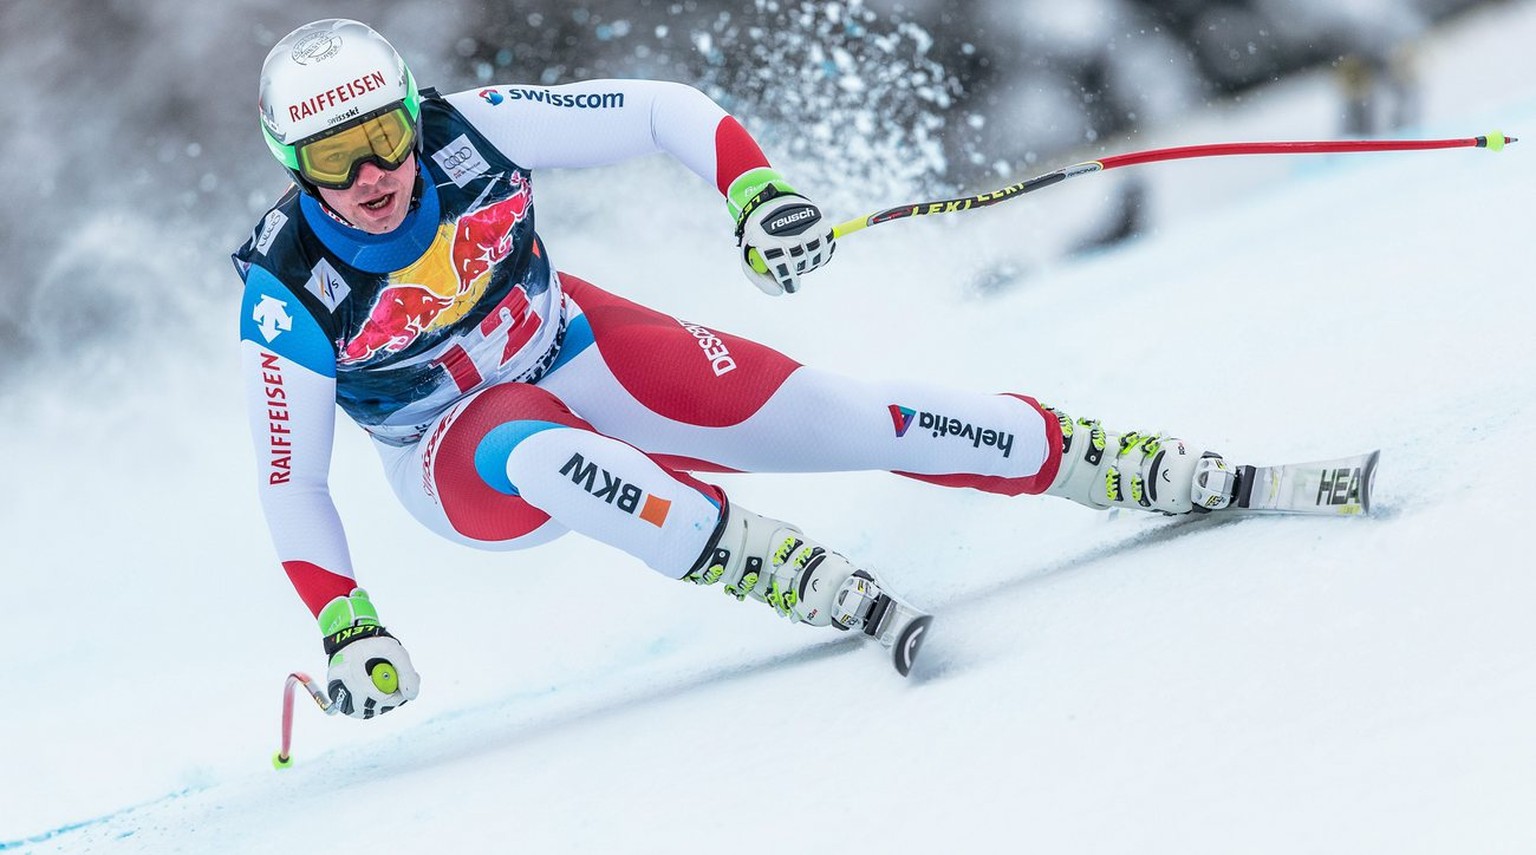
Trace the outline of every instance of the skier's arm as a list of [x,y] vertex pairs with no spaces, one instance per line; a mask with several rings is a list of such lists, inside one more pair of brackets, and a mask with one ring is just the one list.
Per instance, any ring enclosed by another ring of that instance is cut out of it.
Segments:
[[241,363],[250,427],[256,455],[258,490],[268,527],[280,561],[301,599],[316,617],[331,599],[349,594],[356,585],[343,529],[327,485],[335,422],[335,353],[316,319],[266,270],[254,266],[247,272],[241,319]]
[[699,90],[680,83],[638,80],[593,80],[553,87],[503,86],[455,93],[445,99],[507,156],[526,168],[598,166],[657,152],[668,153],[700,177],[711,182],[727,200],[747,277],[768,294],[793,292],[799,289],[801,275],[831,260],[836,240],[817,207],[798,193],[769,164],[760,147],[736,119]]
[[418,696],[420,680],[405,649],[380,623],[366,592],[356,587],[343,528],[327,485],[335,422],[335,352],[319,322],[266,269],[252,267],[244,271],[246,284],[241,319],[242,370],[257,461],[258,488],[270,533],[283,566],[298,594],[319,622],[328,665],[326,687],[331,700],[346,715],[367,719],[389,711]]
[[449,94],[446,99],[509,158],[528,169],[601,166],[652,153],[666,152],[725,194],[734,180],[750,170],[770,166],[760,147],[734,118],[700,91],[684,84],[663,81],[610,79],[586,81],[558,86],[504,86]]

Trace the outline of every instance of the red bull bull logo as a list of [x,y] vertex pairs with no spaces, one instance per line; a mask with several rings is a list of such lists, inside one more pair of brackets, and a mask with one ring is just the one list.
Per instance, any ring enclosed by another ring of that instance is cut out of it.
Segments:
[[517,225],[526,218],[531,207],[530,186],[514,174],[514,193],[505,199],[461,215],[456,221],[442,223],[428,252],[411,265],[389,275],[358,331],[342,345],[339,360],[343,365],[367,362],[382,353],[401,353],[425,335],[448,328],[466,316],[485,294],[493,266],[508,257],[515,247]]
[[382,352],[394,353],[402,351],[427,331],[435,318],[453,304],[453,298],[443,296],[425,285],[411,284],[386,285],[382,290],[361,329],[343,348],[341,361],[348,363],[362,362]]

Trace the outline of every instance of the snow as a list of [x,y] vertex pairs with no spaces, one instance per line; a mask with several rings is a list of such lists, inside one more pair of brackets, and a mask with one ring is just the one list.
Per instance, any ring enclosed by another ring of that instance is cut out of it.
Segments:
[[[1536,847],[1533,645],[1525,453],[1536,441],[1529,201],[1535,139],[1499,155],[1478,151],[1188,162],[1139,167],[1155,202],[1155,232],[1113,250],[1065,261],[1035,246],[1059,246],[1073,213],[1112,193],[1114,175],[1088,176],[985,212],[893,223],[855,235],[798,296],[770,301],[739,278],[714,192],[658,158],[617,169],[541,176],[541,226],[559,265],[669,312],[768,341],[804,361],[867,377],[909,377],[985,390],[1017,390],[1118,426],[1170,429],[1247,462],[1268,463],[1384,449],[1373,518],[1170,521],[1095,513],[1056,500],[949,491],[879,473],[721,477],[742,505],[797,521],[816,537],[875,567],[938,617],[917,673],[901,680],[873,648],[779,620],[768,609],[659,579],[638,562],[573,536],[524,554],[477,553],[434,539],[397,508],[359,431],[341,431],[332,481],[364,582],[424,675],[421,699],[375,722],[327,718],[300,699],[293,769],[273,772],[282,679],[292,669],[323,670],[314,626],[277,568],[258,513],[235,369],[232,302],[200,322],[223,335],[211,351],[161,342],[131,357],[131,386],[19,390],[0,403],[13,445],[0,512],[7,548],[0,625],[7,679],[0,756],[0,849],[32,852],[262,852],[317,845],[397,851],[778,852],[794,847],[899,853],[967,849],[1116,852],[1524,852]],[[1536,128],[1535,6],[1517,3],[1463,21],[1424,44],[1425,137]],[[1274,88],[1150,138],[1102,142],[1105,151],[1189,142],[1330,134],[1331,82],[1320,77]],[[1029,271],[996,293],[978,294],[976,277],[1001,265]],[[142,266],[145,280],[171,275],[175,255]],[[618,182],[640,218],[601,193]]]

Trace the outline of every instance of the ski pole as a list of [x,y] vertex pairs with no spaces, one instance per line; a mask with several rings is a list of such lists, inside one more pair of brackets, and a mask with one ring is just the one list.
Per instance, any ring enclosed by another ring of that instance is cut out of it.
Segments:
[[286,769],[292,764],[291,745],[294,694],[296,685],[303,685],[320,709],[328,715],[333,715],[339,711],[338,706],[327,697],[319,683],[303,672],[293,672],[286,678],[283,696],[282,727],[282,736],[280,749],[273,757],[274,769]]
[[[1481,137],[1416,140],[1358,140],[1224,143],[1183,146],[1131,152],[1073,164],[990,192],[950,199],[909,203],[885,209],[835,225],[832,230],[835,238],[841,238],[870,226],[909,217],[951,213],[989,206],[1083,175],[1133,165],[1163,161],[1236,155],[1277,154],[1352,153],[1476,147],[1499,151],[1518,140],[1496,131]],[[754,249],[749,256],[754,269],[765,274],[768,269]]]

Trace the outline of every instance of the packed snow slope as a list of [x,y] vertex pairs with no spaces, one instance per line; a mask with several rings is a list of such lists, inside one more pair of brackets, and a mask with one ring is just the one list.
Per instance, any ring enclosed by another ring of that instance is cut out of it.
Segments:
[[[780,621],[767,608],[661,579],[634,560],[573,536],[529,553],[483,554],[434,540],[397,507],[360,432],[341,430],[332,481],[362,580],[424,675],[421,698],[376,722],[324,717],[300,699],[293,769],[273,771],[284,675],[324,669],[315,628],[275,562],[253,493],[251,456],[235,373],[235,295],[174,363],[146,355],[133,385],[110,389],[78,379],[0,403],[12,446],[0,508],[7,550],[0,642],[7,677],[0,721],[0,847],[10,851],[262,853],[315,846],[395,852],[730,852],[837,851],[1528,852],[1536,847],[1536,678],[1529,498],[1536,417],[1530,198],[1536,182],[1535,138],[1498,156],[1481,150],[1146,166],[1159,216],[1152,234],[1088,258],[1036,265],[1027,253],[1064,209],[1111,193],[1111,176],[1090,176],[990,211],[883,226],[852,237],[798,297],[768,300],[739,277],[713,191],[661,159],[593,173],[542,176],[540,222],[558,265],[693,321],[767,340],[803,361],[869,377],[909,377],[990,391],[1016,390],[1115,426],[1166,430],[1255,464],[1384,449],[1371,518],[1178,521],[1096,513],[1061,501],[946,490],[879,473],[723,477],[742,505],[796,521],[939,615],[918,671],[903,681],[875,647]],[[1531,6],[1473,20],[1425,48],[1427,136],[1536,132]],[[1156,144],[1327,133],[1333,100],[1324,80],[1192,122]],[[998,269],[1029,270],[1005,288],[977,291]]]

